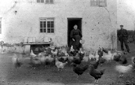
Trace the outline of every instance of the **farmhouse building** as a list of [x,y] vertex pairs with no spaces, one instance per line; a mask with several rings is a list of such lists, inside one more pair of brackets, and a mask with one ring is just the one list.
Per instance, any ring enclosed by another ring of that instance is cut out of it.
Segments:
[[100,46],[108,48],[117,48],[117,0],[9,0],[9,2],[3,2],[3,3],[0,8],[0,40],[9,43],[31,42],[44,42],[51,38],[54,43],[58,45],[69,45],[70,37],[70,33],[73,28],[74,25],[76,24],[81,31],[83,38],[85,42],[83,46],[87,48],[96,48]]

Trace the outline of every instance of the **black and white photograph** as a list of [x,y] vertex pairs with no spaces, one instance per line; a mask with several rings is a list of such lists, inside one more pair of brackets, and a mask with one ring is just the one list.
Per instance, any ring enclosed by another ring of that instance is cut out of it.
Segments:
[[135,0],[0,0],[0,85],[135,85]]

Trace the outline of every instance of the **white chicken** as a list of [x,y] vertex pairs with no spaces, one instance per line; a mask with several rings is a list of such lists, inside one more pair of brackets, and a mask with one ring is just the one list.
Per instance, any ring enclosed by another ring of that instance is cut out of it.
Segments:
[[51,52],[55,57],[57,55],[58,51],[57,49],[53,49],[55,50],[51,50]]
[[54,59],[51,55],[47,55],[49,56],[46,56],[46,62],[50,62],[50,63],[54,61]]
[[131,57],[131,61],[133,65],[133,69],[135,72],[135,57]]
[[110,50],[109,49],[108,53],[105,53],[104,51],[102,58],[108,61],[109,61],[113,60],[114,56],[113,52],[112,54]]
[[89,57],[90,61],[91,59],[95,59],[97,62],[99,58],[98,52],[93,53],[95,54],[91,53],[90,52]]
[[135,66],[135,57],[131,57],[131,61],[133,65],[134,64]]
[[84,56],[82,62],[88,62],[89,61],[89,57],[88,56]]
[[12,58],[12,62],[15,67],[16,68],[21,66],[22,64],[19,60],[18,56],[16,55],[18,54],[14,54]]
[[75,51],[73,47],[73,44],[70,49],[70,52],[74,52]]
[[55,59],[55,64],[58,69],[58,71],[59,71],[64,68],[64,66],[69,62],[64,62],[66,63],[60,62],[56,57]]
[[38,55],[34,54],[33,50],[31,50],[30,55],[30,57],[34,58],[35,57]]
[[37,59],[40,59],[38,60],[42,62],[40,63],[45,63],[46,59],[46,56],[41,56]]
[[125,65],[116,65],[115,68],[116,71],[120,73],[120,76],[118,77],[123,77],[123,74],[127,73],[131,71],[133,66],[131,65],[123,66]]
[[91,52],[89,54],[89,58],[90,60],[95,58],[94,54]]

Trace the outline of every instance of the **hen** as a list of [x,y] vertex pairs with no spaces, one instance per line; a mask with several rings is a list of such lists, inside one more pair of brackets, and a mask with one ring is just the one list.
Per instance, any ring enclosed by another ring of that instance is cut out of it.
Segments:
[[69,62],[64,62],[66,63],[60,62],[56,57],[55,59],[55,64],[58,69],[58,71],[59,71],[64,68],[64,66]]
[[14,64],[15,68],[20,67],[22,64],[19,60],[18,56],[16,55],[18,54],[14,54],[12,58],[12,63]]
[[133,57],[131,58],[132,64],[135,64],[135,57]]
[[132,70],[132,67],[134,66],[130,65],[125,66],[123,65],[116,65],[115,68],[116,71],[120,73],[120,77],[124,76],[122,75],[126,73],[127,73]]
[[131,61],[133,65],[133,69],[135,72],[135,57],[131,57]]
[[49,56],[46,56],[45,65],[50,65],[54,63],[54,59],[51,55],[47,55]]
[[120,63],[121,64],[127,64],[128,62],[126,56],[121,54],[115,53],[113,53],[114,57],[113,60]]
[[34,54],[33,50],[31,50],[30,55],[31,58],[34,58],[38,55]]
[[72,63],[77,64],[81,64],[82,60],[83,60],[84,54],[78,53],[77,54],[74,58],[73,57]]
[[113,60],[114,57],[112,53],[111,52],[111,51],[106,52],[108,53],[104,52],[102,58],[106,60],[106,61],[110,61]]
[[78,75],[77,78],[81,75],[87,70],[89,66],[88,65],[82,66],[75,64],[73,64],[73,71]]
[[93,65],[92,66],[91,64],[89,73],[93,78],[94,76],[95,82],[96,83],[98,83],[98,79],[100,79],[104,73],[105,71],[105,69],[99,70],[95,69]]

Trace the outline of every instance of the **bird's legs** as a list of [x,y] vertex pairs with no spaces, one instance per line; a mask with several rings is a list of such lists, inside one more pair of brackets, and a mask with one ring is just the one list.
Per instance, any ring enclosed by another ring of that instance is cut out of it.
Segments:
[[121,77],[119,78],[123,77],[123,73],[120,73],[119,77]]
[[94,83],[94,85],[98,84],[98,80],[95,80]]
[[79,77],[79,76],[78,74],[77,77],[77,81]]

